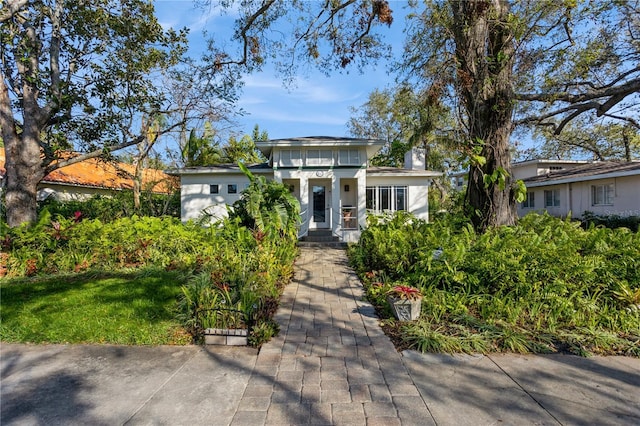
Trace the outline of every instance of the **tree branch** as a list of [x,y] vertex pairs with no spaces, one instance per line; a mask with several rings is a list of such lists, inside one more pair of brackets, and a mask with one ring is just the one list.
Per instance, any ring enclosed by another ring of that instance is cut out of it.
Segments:
[[227,65],[244,65],[248,63],[249,38],[247,34],[253,25],[256,20],[261,16],[274,4],[276,0],[267,0],[255,13],[248,17],[247,21],[241,29],[239,34],[243,41],[243,52],[242,59],[238,60],[222,61],[217,62],[215,65],[219,67]]
[[[55,170],[74,164],[90,159],[97,158],[103,156],[107,153],[120,150],[137,144],[142,142],[146,139],[146,135],[140,135],[133,139],[121,143],[103,147],[102,149],[96,150],[70,158],[53,162],[45,168],[45,176]],[[182,126],[184,122],[180,121],[157,133],[158,137],[164,134],[172,131],[176,128]]]
[[9,20],[21,9],[30,1],[28,0],[7,0],[4,6],[0,10],[0,23],[3,23]]
[[[613,86],[614,82],[621,80],[618,78],[613,82],[595,89],[579,94],[572,94],[567,92],[553,93],[541,93],[515,94],[517,100],[526,101],[531,101],[548,102],[552,103],[557,101],[571,103],[578,103],[591,100],[622,95],[626,96],[640,91],[640,77],[628,81],[618,86]],[[631,73],[640,71],[640,67],[624,74],[629,76]]]
[[639,129],[640,129],[640,122],[632,118],[628,117],[621,116],[605,113],[604,116],[607,117],[619,120],[626,121],[635,127]]
[[[558,135],[568,123],[579,115],[593,109],[598,117],[606,115],[609,110],[622,101],[626,97],[640,92],[640,78],[636,78],[616,86],[615,83],[620,81],[622,77],[617,77],[613,82],[582,94],[560,93],[522,94],[516,94],[516,99],[523,101],[546,102],[552,104],[556,102],[568,103],[569,105],[556,109],[544,114],[536,116],[530,116],[518,121],[517,124],[524,124],[534,122],[541,124],[545,120],[570,112],[557,126],[554,123],[554,134]],[[638,71],[640,67],[623,74],[626,76]]]

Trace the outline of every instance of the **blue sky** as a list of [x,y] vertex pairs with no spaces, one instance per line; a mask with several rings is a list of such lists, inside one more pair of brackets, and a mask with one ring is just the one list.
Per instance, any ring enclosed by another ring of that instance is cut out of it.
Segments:
[[[364,75],[352,68],[348,73],[333,71],[328,77],[318,71],[311,69],[298,77],[294,86],[286,88],[272,66],[268,63],[261,72],[245,75],[243,89],[238,104],[248,115],[235,119],[238,123],[237,132],[250,134],[256,123],[273,139],[300,136],[348,136],[347,124],[350,117],[349,107],[357,107],[366,102],[369,94],[376,88],[383,89],[394,84],[394,75],[388,76],[385,63],[381,62],[375,67],[371,66],[364,70]],[[195,56],[203,47],[203,30],[231,46],[233,13],[222,14],[220,10],[211,10],[196,9],[192,0],[155,0],[156,12],[159,22],[165,27],[181,28],[190,27],[190,51]],[[383,30],[388,42],[393,45],[395,55],[401,55],[404,20],[403,1],[390,1],[395,19],[391,27]]]

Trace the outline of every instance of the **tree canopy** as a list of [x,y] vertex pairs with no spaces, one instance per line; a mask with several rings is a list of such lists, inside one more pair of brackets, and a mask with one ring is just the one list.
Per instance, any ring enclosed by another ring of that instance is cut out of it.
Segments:
[[[185,111],[192,107],[193,89],[203,82],[221,81],[201,93],[217,98],[228,95],[239,70],[260,69],[267,59],[275,62],[285,78],[292,78],[302,64],[310,64],[325,72],[348,67],[360,68],[392,53],[384,38],[384,28],[394,24],[393,4],[385,0],[328,0],[324,1],[228,0],[198,2],[234,11],[236,48],[222,49],[212,39],[205,55],[206,68],[174,75],[188,91],[175,90],[170,98],[152,77],[178,61],[184,50],[184,33],[164,32],[153,15],[153,5],[140,0],[99,0],[89,5],[53,0],[34,2],[6,0],[0,8],[3,68],[0,77],[0,124],[7,153],[7,204],[11,226],[35,218],[35,185],[48,171],[74,160],[57,160],[55,152],[82,142],[89,157],[132,144],[144,136],[123,132],[122,123],[141,113],[148,117],[171,113],[167,101],[172,98]],[[515,223],[515,204],[524,188],[510,178],[510,138],[516,126],[543,126],[559,136],[580,118],[605,127],[616,121],[637,129],[640,83],[640,2],[636,0],[442,0],[424,3],[408,1],[411,11],[406,28],[405,52],[397,67],[399,79],[412,86],[421,99],[417,112],[443,104],[456,113],[459,126],[457,148],[471,160],[467,198],[476,229]],[[437,125],[428,114],[419,119],[414,134],[424,141]],[[184,113],[169,124],[180,127],[186,140]]]
[[[217,107],[211,99],[233,99],[234,74],[197,66],[186,58],[186,31],[164,30],[155,17],[153,3],[143,0],[99,0],[88,2],[7,0],[0,4],[0,28],[2,69],[0,73],[0,127],[6,153],[6,180],[5,203],[9,226],[35,221],[37,183],[52,170],[89,158],[108,155],[112,151],[143,143],[149,134],[142,122],[151,117],[165,116],[163,127],[154,130],[156,138],[190,121],[195,111],[201,117]],[[189,91],[179,93],[170,91],[169,80]],[[193,96],[193,90],[202,91],[201,97]],[[66,151],[78,151],[81,155],[69,155]]]

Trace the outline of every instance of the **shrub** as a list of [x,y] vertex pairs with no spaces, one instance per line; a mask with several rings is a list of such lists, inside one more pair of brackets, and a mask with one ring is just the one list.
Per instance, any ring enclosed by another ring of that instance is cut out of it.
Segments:
[[135,215],[142,216],[158,217],[163,216],[180,217],[180,191],[175,191],[170,194],[155,194],[148,192],[142,193],[140,209],[136,210],[134,206],[133,195],[132,191],[120,191],[108,196],[100,195],[95,195],[85,200],[75,200],[61,201],[51,197],[38,203],[38,211],[41,212],[46,209],[55,217],[59,216],[67,218],[73,218],[76,212],[81,212],[83,219],[98,219],[103,222],[110,222],[118,219]]
[[243,226],[238,218],[225,220],[205,229],[192,223],[182,224],[177,218],[127,217],[104,223],[97,219],[87,220],[66,219],[60,216],[54,217],[45,209],[36,224],[10,229],[2,223],[3,260],[8,264],[4,274],[13,277],[70,273],[91,270],[95,272],[125,269],[182,271],[185,281],[174,284],[180,289],[177,313],[180,322],[197,338],[204,328],[249,328],[252,343],[258,346],[278,331],[272,321],[283,286],[291,277],[294,259],[297,253],[295,233],[270,229],[271,223],[266,221],[264,232]]
[[640,235],[623,228],[616,229],[596,228],[582,229],[579,223],[557,219],[546,215],[529,215],[521,220],[519,226],[491,229],[483,234],[476,234],[470,226],[454,226],[450,220],[427,224],[402,213],[386,220],[371,220],[369,228],[363,232],[360,242],[348,250],[352,263],[361,275],[373,304],[378,304],[376,282],[384,281],[379,277],[389,277],[389,281],[422,288],[424,325],[404,329],[405,342],[426,348],[457,346],[439,336],[444,333],[459,340],[464,352],[473,347],[494,350],[546,352],[556,350],[567,350],[578,353],[612,353],[640,355],[640,306]]
[[586,211],[582,217],[582,226],[586,229],[591,226],[602,226],[613,229],[625,227],[634,232],[638,232],[640,228],[640,216],[630,216],[608,215],[599,215]]
[[229,218],[209,228],[220,242],[216,256],[204,265],[202,273],[184,287],[180,305],[181,315],[191,330],[199,336],[205,328],[249,328],[249,343],[258,347],[277,333],[277,325],[272,321],[283,286],[290,278],[293,272],[293,261],[297,253],[297,225],[299,218],[299,205],[295,198],[283,184],[276,182],[268,182],[262,177],[254,177],[240,162],[240,167],[249,178],[250,184],[230,211]]

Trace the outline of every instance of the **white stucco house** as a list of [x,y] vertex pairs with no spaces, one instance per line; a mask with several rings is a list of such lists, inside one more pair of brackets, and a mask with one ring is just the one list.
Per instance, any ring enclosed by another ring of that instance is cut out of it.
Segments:
[[[385,145],[383,140],[331,137],[298,137],[257,142],[256,146],[268,160],[265,164],[248,166],[251,173],[287,184],[301,205],[301,224],[299,236],[304,238],[310,231],[325,230],[341,241],[348,242],[357,241],[361,230],[366,224],[366,211],[380,212],[387,211],[407,210],[428,221],[428,188],[432,179],[443,173],[425,170],[424,154],[416,150],[409,152],[405,159],[405,168],[369,167],[369,159]],[[219,216],[226,216],[226,206],[233,204],[248,185],[249,181],[236,165],[186,168],[168,172],[180,176],[181,186],[181,216],[183,221],[199,218],[204,212]]]
[[553,216],[564,217],[570,215],[575,218],[581,218],[586,210],[599,215],[640,216],[640,162],[618,162],[612,161],[598,162],[576,161],[533,160],[512,165],[515,178],[523,180],[527,188],[527,199],[518,205],[518,215],[522,216],[533,211],[539,212],[546,211]]

